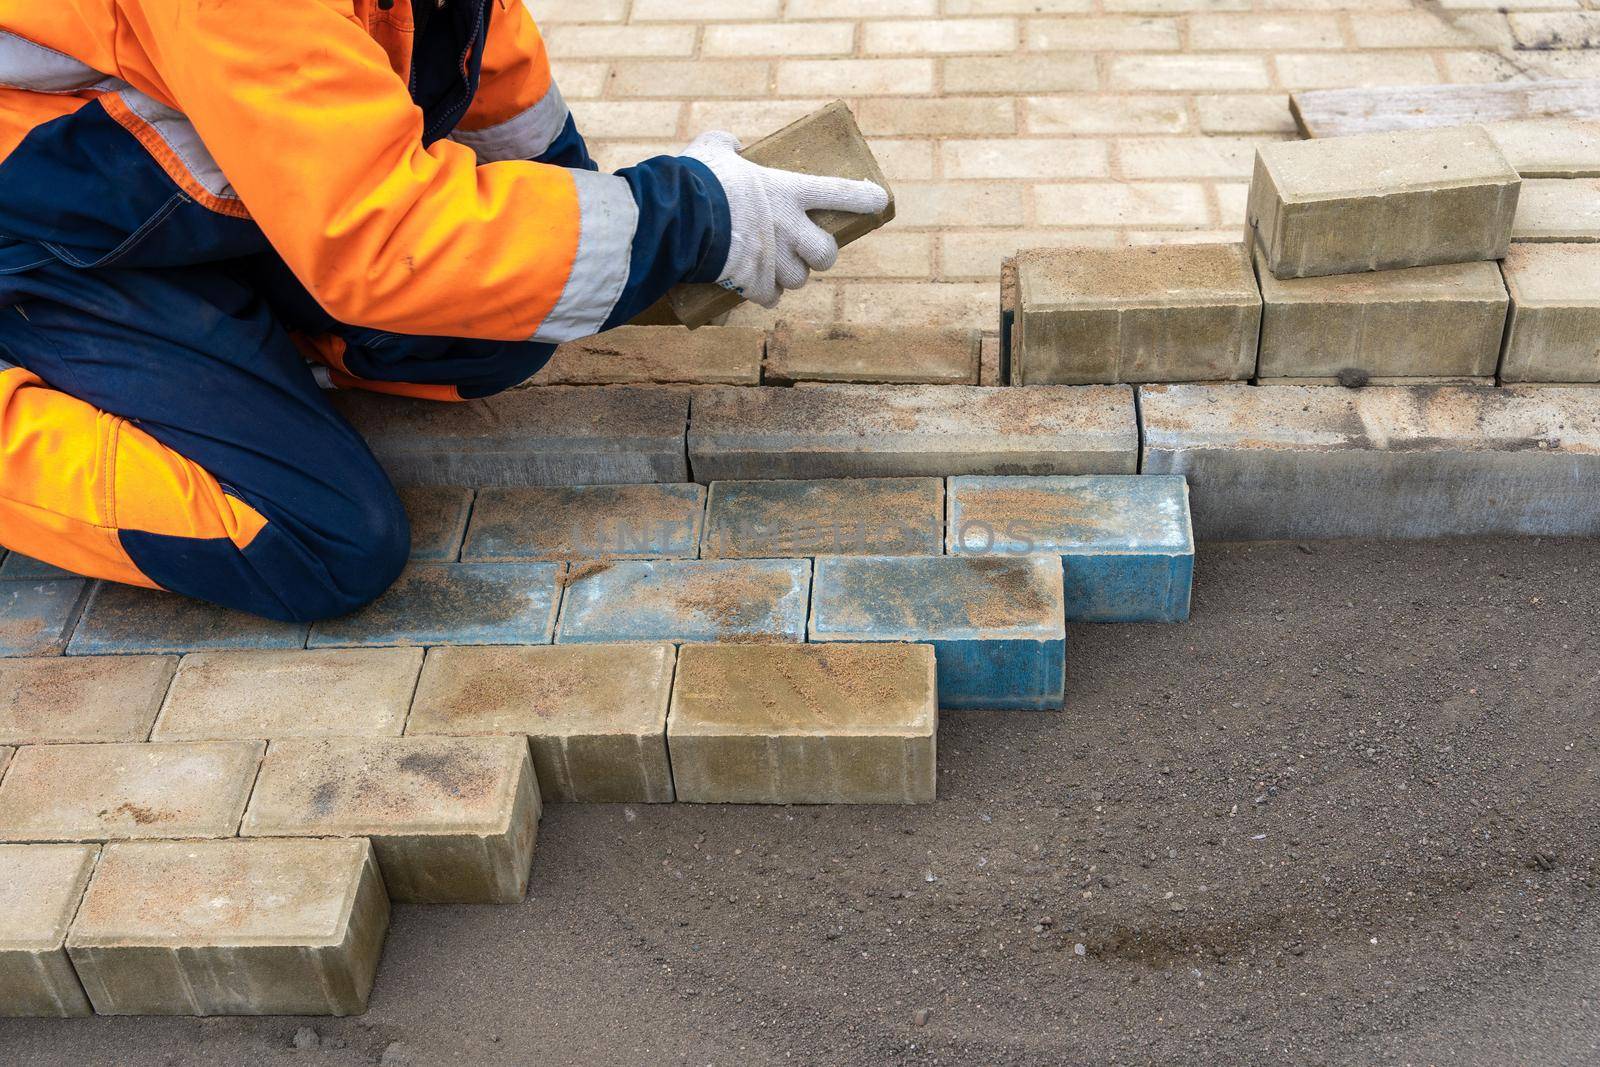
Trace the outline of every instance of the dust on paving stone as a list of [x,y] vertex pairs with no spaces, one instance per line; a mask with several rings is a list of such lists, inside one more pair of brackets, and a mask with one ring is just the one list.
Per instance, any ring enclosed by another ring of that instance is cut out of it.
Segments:
[[164,809],[155,809],[148,806],[125,801],[113,808],[98,812],[100,818],[115,817],[128,817],[137,825],[142,826],[171,821],[177,817],[177,813]]
[[415,619],[440,620],[470,618],[481,625],[514,621],[525,606],[521,598],[503,595],[503,588],[496,583],[467,569],[446,565],[432,565],[417,568],[390,593],[363,611],[377,618],[392,618],[408,624]]
[[575,563],[568,566],[558,579],[558,587],[564,589],[580,581],[597,575],[611,569],[615,565],[611,562],[598,560]]
[[411,751],[400,756],[395,763],[398,770],[427,780],[445,794],[458,799],[481,796],[487,791],[486,786],[489,777],[481,763],[455,748],[442,748],[436,751]]
[[963,518],[968,527],[977,522],[987,524],[996,541],[995,547],[1003,549],[1008,524],[1019,535],[1026,530],[1015,530],[1015,524],[1050,523],[1062,519],[1076,526],[1109,529],[1122,525],[1122,509],[1102,495],[1070,488],[1043,489],[1020,486],[1008,486],[999,488],[986,488],[975,494],[964,507]]
[[1035,572],[1026,559],[1008,559],[978,556],[970,559],[968,573],[974,581],[967,582],[973,587],[966,591],[966,603],[970,605],[969,613],[970,625],[979,629],[1001,628],[1046,617],[1055,607],[1037,579]]
[[[637,602],[654,610],[682,611],[703,619],[724,634],[767,622],[775,604],[793,591],[793,579],[787,571],[779,572],[734,570],[720,571],[712,570],[693,575],[680,584],[656,584],[636,590],[634,595]],[[762,633],[740,634],[740,640],[761,641],[766,635]]]

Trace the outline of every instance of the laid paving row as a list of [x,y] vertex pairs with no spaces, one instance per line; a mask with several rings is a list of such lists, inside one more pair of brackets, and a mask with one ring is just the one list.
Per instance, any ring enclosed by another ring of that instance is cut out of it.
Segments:
[[[846,639],[837,626],[860,621],[846,615],[830,623],[830,642],[812,645],[708,645],[653,643],[438,648],[428,651],[382,649],[191,654],[172,675],[169,657],[19,658],[0,662],[0,733],[9,763],[0,782],[0,843],[249,837],[360,836],[374,839],[394,897],[423,902],[518,898],[542,801],[654,803],[674,800],[684,777],[670,753],[673,715],[692,733],[702,714],[741,719],[758,740],[790,734],[825,749],[833,736],[878,735],[880,714],[934,723],[936,643]],[[807,776],[806,789],[835,803],[875,798],[822,770]],[[787,698],[713,681],[742,674],[782,680]],[[350,700],[351,675],[382,685],[371,702]],[[55,694],[58,716],[46,721],[30,697],[47,689]],[[295,695],[281,703],[263,686],[293,674]],[[1052,587],[1041,566],[1034,571],[1032,594],[1048,604]],[[883,687],[910,686],[915,706],[881,697]],[[727,672],[697,676],[698,664],[723,664]],[[427,856],[454,849],[461,856],[435,864]],[[461,875],[457,883],[428,882],[452,871]],[[719,799],[703,784],[698,799]]]
[[692,331],[673,326],[640,325],[620,327],[588,339],[561,344],[548,364],[531,379],[529,385],[719,384],[738,385],[815,383],[1002,384],[992,373],[985,374],[981,359],[981,334],[975,329],[940,327],[883,327],[838,325],[826,328],[783,324],[769,332],[751,327],[711,326]]
[[976,569],[984,558],[1013,559],[1042,552],[1065,572],[1065,622],[1168,621],[1186,618],[1193,550],[1183,479],[1090,475],[737,481],[550,488],[406,491],[403,498],[417,522],[416,557],[390,591],[362,612],[313,625],[274,622],[154,591],[75,578],[0,581],[1,626],[18,636],[0,643],[0,653],[15,656],[169,655],[203,651],[623,641],[807,640],[807,612],[815,609],[813,557],[971,556],[948,567]]

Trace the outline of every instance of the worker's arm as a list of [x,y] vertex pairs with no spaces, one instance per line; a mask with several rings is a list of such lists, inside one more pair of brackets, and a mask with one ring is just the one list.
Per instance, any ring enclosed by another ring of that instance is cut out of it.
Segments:
[[127,70],[122,76],[186,113],[252,216],[296,276],[331,315],[353,325],[404,334],[554,342],[586,335],[633,316],[680,280],[717,280],[726,264],[732,232],[727,197],[703,162],[662,156],[613,175],[522,161],[479,164],[472,148],[448,139],[423,147],[422,115],[382,49],[356,21],[348,0],[279,0],[223,4],[210,0],[117,0],[125,32],[137,38],[160,72],[154,77]]
[[474,149],[480,162],[503,160],[530,160],[594,170],[587,147],[553,76],[542,37],[522,0],[503,0],[490,19],[478,89],[471,106],[451,138]]

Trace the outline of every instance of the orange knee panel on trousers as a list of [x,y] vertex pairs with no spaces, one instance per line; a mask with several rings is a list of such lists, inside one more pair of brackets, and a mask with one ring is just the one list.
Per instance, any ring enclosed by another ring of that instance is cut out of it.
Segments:
[[0,545],[77,573],[131,584],[156,587],[129,558],[118,535],[123,530],[202,539],[226,538],[243,550],[267,523],[266,519],[248,505],[226,493],[212,475],[159,442],[138,427],[45,385],[39,377],[23,369],[0,370]]

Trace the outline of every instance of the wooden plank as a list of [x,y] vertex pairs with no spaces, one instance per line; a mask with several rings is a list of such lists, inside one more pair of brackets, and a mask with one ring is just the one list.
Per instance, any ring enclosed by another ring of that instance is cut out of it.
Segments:
[[1600,80],[1591,79],[1485,85],[1458,85],[1321,90],[1291,95],[1291,110],[1302,133],[1308,137],[1327,137],[1475,123],[1484,125],[1523,178],[1571,178],[1600,176]]
[[1600,120],[1600,79],[1576,79],[1514,83],[1360,88],[1309,91],[1291,94],[1291,110],[1301,131],[1306,137],[1326,137],[1419,128],[1548,118]]

